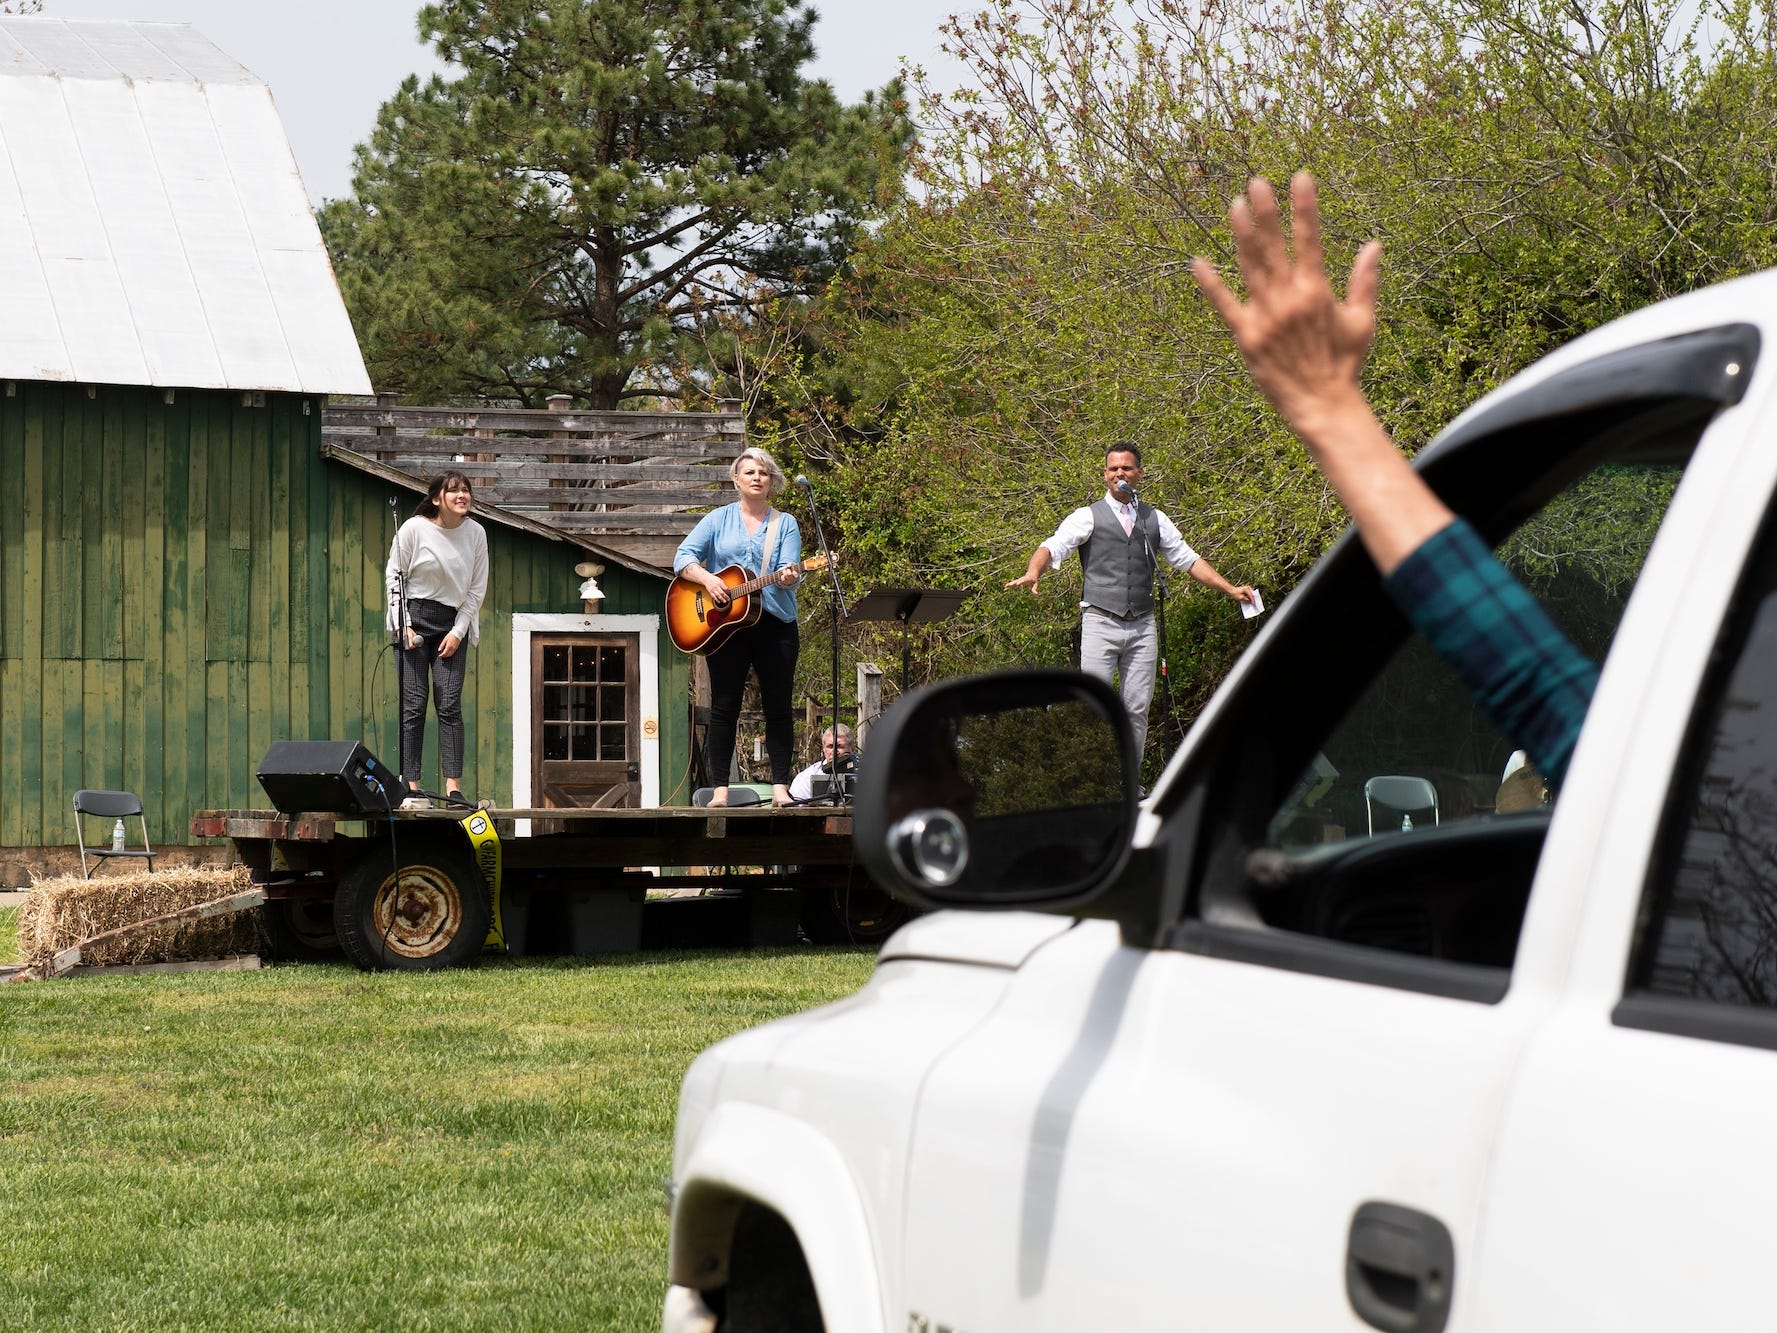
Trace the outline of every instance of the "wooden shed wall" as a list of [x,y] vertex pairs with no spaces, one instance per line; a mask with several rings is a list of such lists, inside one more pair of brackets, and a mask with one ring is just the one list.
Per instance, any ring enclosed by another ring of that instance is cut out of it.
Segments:
[[[72,836],[68,799],[80,787],[123,787],[142,794],[156,843],[185,844],[192,809],[264,805],[254,769],[276,738],[361,739],[389,763],[397,757],[394,666],[384,647],[382,572],[393,529],[388,486],[319,456],[320,404],[312,397],[270,393],[250,407],[239,393],[178,391],[169,404],[157,389],[16,382],[0,398],[0,475],[9,478],[16,507],[0,525],[0,846],[67,844]],[[465,786],[473,795],[507,803],[511,790],[511,613],[577,611],[576,548],[490,523],[490,586],[469,678]],[[661,661],[662,791],[670,790],[688,755],[687,665],[669,649]],[[662,582],[612,565],[601,579],[607,612],[659,613]],[[428,737],[428,778],[436,774],[436,737]],[[403,518],[417,497],[400,496]]]

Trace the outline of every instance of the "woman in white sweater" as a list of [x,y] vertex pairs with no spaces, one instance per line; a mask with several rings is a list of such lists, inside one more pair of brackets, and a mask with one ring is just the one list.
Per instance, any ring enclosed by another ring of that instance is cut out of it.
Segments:
[[447,470],[432,480],[426,497],[395,535],[385,577],[390,591],[388,628],[402,649],[401,716],[401,765],[410,791],[419,792],[427,696],[434,694],[446,799],[463,800],[464,730],[461,700],[469,647],[479,641],[478,614],[487,589],[488,547],[485,529],[467,516],[473,502],[470,482],[462,472]]

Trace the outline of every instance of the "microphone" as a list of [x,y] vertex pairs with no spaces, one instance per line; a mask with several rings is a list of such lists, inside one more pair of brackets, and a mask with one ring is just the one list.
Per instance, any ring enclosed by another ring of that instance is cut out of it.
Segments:
[[802,474],[798,474],[794,479],[794,484],[807,490],[812,490],[812,485],[806,475]]
[[1127,479],[1119,479],[1116,483],[1116,489],[1126,500],[1134,497],[1135,493],[1133,488],[1130,484]]

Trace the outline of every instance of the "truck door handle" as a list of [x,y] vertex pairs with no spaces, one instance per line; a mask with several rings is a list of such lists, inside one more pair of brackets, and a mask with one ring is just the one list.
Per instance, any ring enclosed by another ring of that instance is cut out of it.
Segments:
[[1355,1313],[1368,1324],[1387,1333],[1441,1333],[1449,1318],[1454,1274],[1454,1244],[1448,1229],[1433,1216],[1398,1205],[1380,1202],[1366,1202],[1355,1211],[1349,1231],[1346,1276],[1348,1298]]

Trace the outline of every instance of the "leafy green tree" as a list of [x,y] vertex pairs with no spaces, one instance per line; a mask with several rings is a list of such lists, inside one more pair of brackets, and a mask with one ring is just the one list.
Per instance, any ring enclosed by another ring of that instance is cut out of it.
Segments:
[[[1403,447],[1415,450],[1467,405],[1555,345],[1647,302],[1777,262],[1777,72],[1767,8],[1734,0],[1698,31],[1697,8],[1667,0],[1284,0],[991,0],[980,14],[950,27],[947,41],[974,79],[968,92],[923,96],[917,190],[857,255],[822,307],[829,326],[806,360],[775,383],[766,403],[815,464],[842,467],[840,532],[858,582],[969,587],[976,595],[933,641],[932,673],[1066,659],[1076,616],[1077,565],[1037,599],[1000,590],[1063,512],[1095,495],[1104,445],[1133,438],[1148,456],[1148,493],[1222,571],[1280,601],[1345,523],[1341,511],[1242,373],[1230,342],[1187,276],[1195,253],[1229,264],[1226,202],[1249,176],[1311,168],[1323,178],[1333,264],[1373,235],[1385,241],[1383,306],[1368,388]],[[1252,633],[1224,601],[1175,579],[1168,648],[1179,721],[1188,718]],[[1596,505],[1562,518],[1595,527],[1600,550],[1619,545]],[[1641,509],[1641,497],[1613,492],[1598,502]]]
[[755,311],[767,302],[815,290],[836,272],[862,223],[897,194],[910,131],[898,82],[850,107],[799,71],[811,56],[814,13],[796,0],[441,0],[419,11],[419,31],[451,65],[456,77],[408,81],[382,109],[372,139],[358,150],[353,197],[326,205],[321,222],[375,382],[384,389],[433,400],[491,396],[534,404],[559,391],[606,410],[638,397],[677,397],[687,386],[669,370],[688,364],[687,339],[715,314]]

